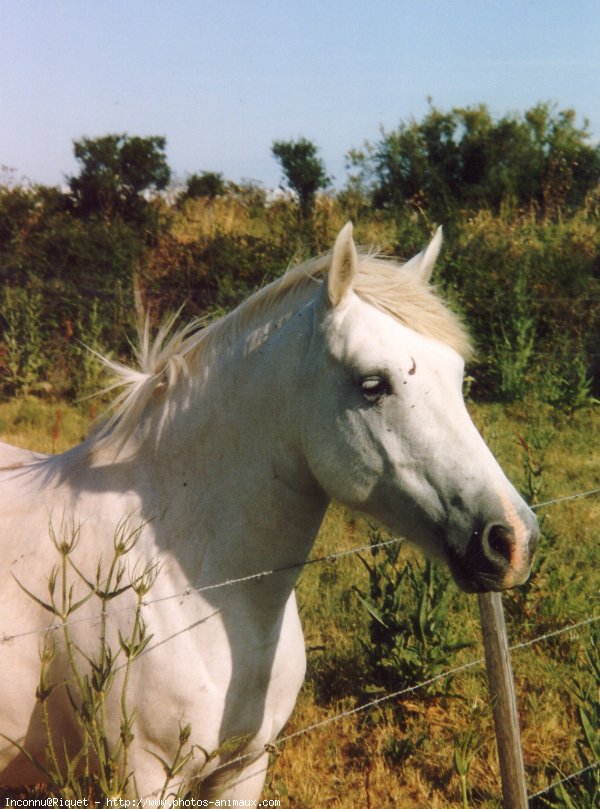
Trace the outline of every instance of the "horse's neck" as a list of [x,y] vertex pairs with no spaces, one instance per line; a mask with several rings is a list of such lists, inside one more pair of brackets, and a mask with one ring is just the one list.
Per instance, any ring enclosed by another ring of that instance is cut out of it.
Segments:
[[[203,374],[198,374],[188,403],[175,408],[176,416],[167,427],[151,472],[156,478],[148,488],[146,511],[154,519],[157,542],[179,560],[195,586],[199,586],[302,562],[306,558],[322,519],[327,504],[323,493],[316,487],[301,455],[299,438],[283,391],[292,390],[303,348],[310,336],[288,323],[270,339],[268,327],[262,332],[258,349],[256,332],[227,354],[212,357]],[[292,587],[298,570],[273,583],[273,588]]]

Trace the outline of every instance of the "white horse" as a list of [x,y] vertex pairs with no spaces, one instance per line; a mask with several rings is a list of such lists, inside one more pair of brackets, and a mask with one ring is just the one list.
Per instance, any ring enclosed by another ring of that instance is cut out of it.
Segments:
[[[163,785],[164,773],[154,753],[171,762],[178,744],[178,723],[191,725],[190,742],[216,754],[207,764],[199,754],[190,759],[179,775],[190,783],[201,781],[200,796],[257,800],[263,785],[268,745],[275,740],[290,715],[305,673],[304,645],[294,594],[298,566],[308,555],[331,498],[372,517],[448,563],[458,583],[468,592],[510,588],[526,580],[538,532],[533,514],[504,475],[469,418],[462,399],[463,363],[471,348],[463,327],[427,284],[442,241],[439,230],[428,247],[403,266],[356,252],[350,223],[338,235],[332,253],[291,270],[222,319],[203,329],[188,328],[171,338],[163,329],[153,343],[143,335],[138,371],[115,365],[124,388],[110,422],[85,442],[61,456],[45,457],[0,444],[0,734],[0,785],[40,782],[40,773],[7,737],[44,761],[45,743],[36,691],[40,670],[39,648],[50,617],[24,589],[42,599],[58,555],[48,536],[49,522],[57,533],[65,519],[78,528],[79,541],[71,556],[82,574],[93,580],[99,559],[111,557],[114,530],[126,516],[145,524],[135,550],[144,564],[158,558],[162,565],[143,615],[154,637],[132,667],[128,698],[135,721],[129,761],[139,795],[151,793]],[[55,688],[49,700],[57,750],[77,748],[79,731],[63,684],[69,669],[58,641],[51,671]],[[95,625],[84,619],[69,627],[75,644],[86,650]],[[132,610],[114,610],[109,631],[130,631]],[[201,588],[275,568],[285,571],[222,588]],[[222,745],[233,737],[239,740],[235,749]]]

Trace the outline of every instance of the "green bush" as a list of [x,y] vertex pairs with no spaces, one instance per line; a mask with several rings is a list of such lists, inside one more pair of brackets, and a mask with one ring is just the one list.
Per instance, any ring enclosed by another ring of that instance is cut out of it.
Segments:
[[597,345],[600,337],[600,286],[597,272],[600,238],[596,223],[584,210],[566,220],[551,218],[538,219],[533,211],[527,214],[505,211],[497,217],[484,210],[460,227],[455,226],[442,260],[442,283],[460,303],[465,318],[472,332],[478,352],[478,360],[473,373],[476,379],[474,394],[477,398],[509,400],[528,395],[569,406],[578,406],[599,386]]
[[[368,591],[355,587],[355,592],[360,602],[369,613],[369,639],[364,645],[367,668],[366,675],[374,689],[390,692],[433,678],[447,668],[456,652],[471,645],[457,640],[448,617],[448,609],[453,587],[448,573],[427,560],[422,563],[401,558],[401,543],[378,546],[382,539],[381,533],[374,529],[371,533],[372,548],[370,558],[359,557],[368,573]],[[439,683],[429,686],[429,692],[439,689]],[[450,680],[446,680],[442,685],[447,692]]]
[[[6,394],[34,389],[41,381],[58,395],[79,395],[95,384],[93,367],[84,368],[86,380],[74,380],[72,369],[81,366],[81,341],[109,348],[126,361],[132,352],[129,343],[136,321],[147,312],[154,324],[183,306],[183,317],[223,313],[284,271],[290,263],[329,248],[340,225],[351,215],[359,215],[356,239],[399,257],[409,257],[425,245],[439,221],[426,199],[373,211],[363,180],[352,180],[345,191],[320,197],[314,207],[310,240],[298,225],[293,204],[285,197],[269,201],[261,189],[226,186],[226,193],[214,200],[189,200],[184,207],[153,201],[153,233],[120,217],[81,216],[73,210],[70,198],[55,188],[0,188],[0,390]],[[444,223],[446,240],[434,281],[465,320],[477,346],[477,363],[468,371],[473,380],[470,393],[475,399],[510,401],[528,396],[572,410],[600,396],[600,242],[598,193],[595,189],[577,208],[521,209],[506,199],[496,209],[454,210]]]
[[48,359],[44,356],[43,311],[43,300],[39,284],[33,284],[25,288],[5,286],[0,293],[0,316],[3,322],[3,350],[0,356],[0,365],[4,372],[4,387],[10,394],[25,394],[36,390],[40,383],[40,378]]

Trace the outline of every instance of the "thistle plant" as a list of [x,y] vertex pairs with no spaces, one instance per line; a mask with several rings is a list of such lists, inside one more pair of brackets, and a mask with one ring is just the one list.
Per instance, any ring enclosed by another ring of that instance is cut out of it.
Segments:
[[[48,577],[46,598],[39,597],[17,582],[25,593],[53,617],[41,653],[40,677],[36,695],[40,708],[45,737],[45,755],[43,761],[37,759],[17,741],[10,740],[30,762],[38,768],[47,782],[49,793],[64,798],[102,801],[138,793],[129,758],[135,731],[135,714],[129,709],[128,692],[133,664],[147,649],[152,638],[142,614],[144,602],[160,571],[156,561],[130,566],[126,562],[139,540],[145,524],[133,526],[128,519],[121,521],[114,532],[111,560],[106,565],[100,558],[93,578],[88,577],[75,562],[74,553],[80,541],[80,526],[63,520],[58,531],[50,525],[50,538],[60,558]],[[51,719],[50,700],[59,689],[64,689],[80,732],[80,746],[75,752],[70,752],[64,742],[56,738]],[[171,784],[199,748],[190,743],[191,727],[187,725],[179,730],[179,743],[172,762],[161,761],[165,774],[161,797],[165,798]],[[109,608],[113,601],[127,593],[135,595],[131,629],[126,633],[118,630],[118,648],[114,650],[109,641]],[[82,648],[75,639],[72,629],[75,615],[89,602],[97,602],[99,612],[92,625],[98,627],[97,641],[92,651]],[[67,656],[69,673],[68,681],[53,682],[52,667],[58,653],[59,643]],[[116,688],[119,708],[119,732],[117,737],[110,733],[109,706],[114,710]],[[84,587],[84,595],[78,595],[73,575]],[[183,781],[173,794],[179,798],[183,790]],[[205,753],[205,762],[211,757]]]

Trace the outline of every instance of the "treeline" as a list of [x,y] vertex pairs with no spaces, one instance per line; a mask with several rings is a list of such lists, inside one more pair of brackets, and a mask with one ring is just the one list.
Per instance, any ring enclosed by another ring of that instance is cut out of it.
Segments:
[[408,257],[426,242],[437,224],[444,224],[446,241],[436,281],[471,326],[479,359],[470,370],[472,395],[505,400],[530,395],[568,408],[583,405],[600,392],[600,147],[593,142],[587,125],[577,126],[575,114],[544,104],[524,113],[495,119],[484,106],[443,112],[432,107],[422,120],[408,122],[348,155],[349,178],[344,188],[333,190],[316,145],[305,139],[273,142],[272,153],[280,165],[285,193],[273,194],[255,183],[233,184],[216,172],[196,172],[179,189],[172,185],[164,138],[114,135],[74,142],[80,173],[68,179],[66,190],[13,183],[8,173],[0,185],[0,391],[5,395],[36,393],[52,396],[83,396],[100,385],[98,364],[84,346],[127,358],[136,322],[148,314],[154,323],[183,306],[182,318],[223,313],[284,270],[291,262],[329,248],[338,229],[348,219],[354,219],[358,240],[395,256]]

